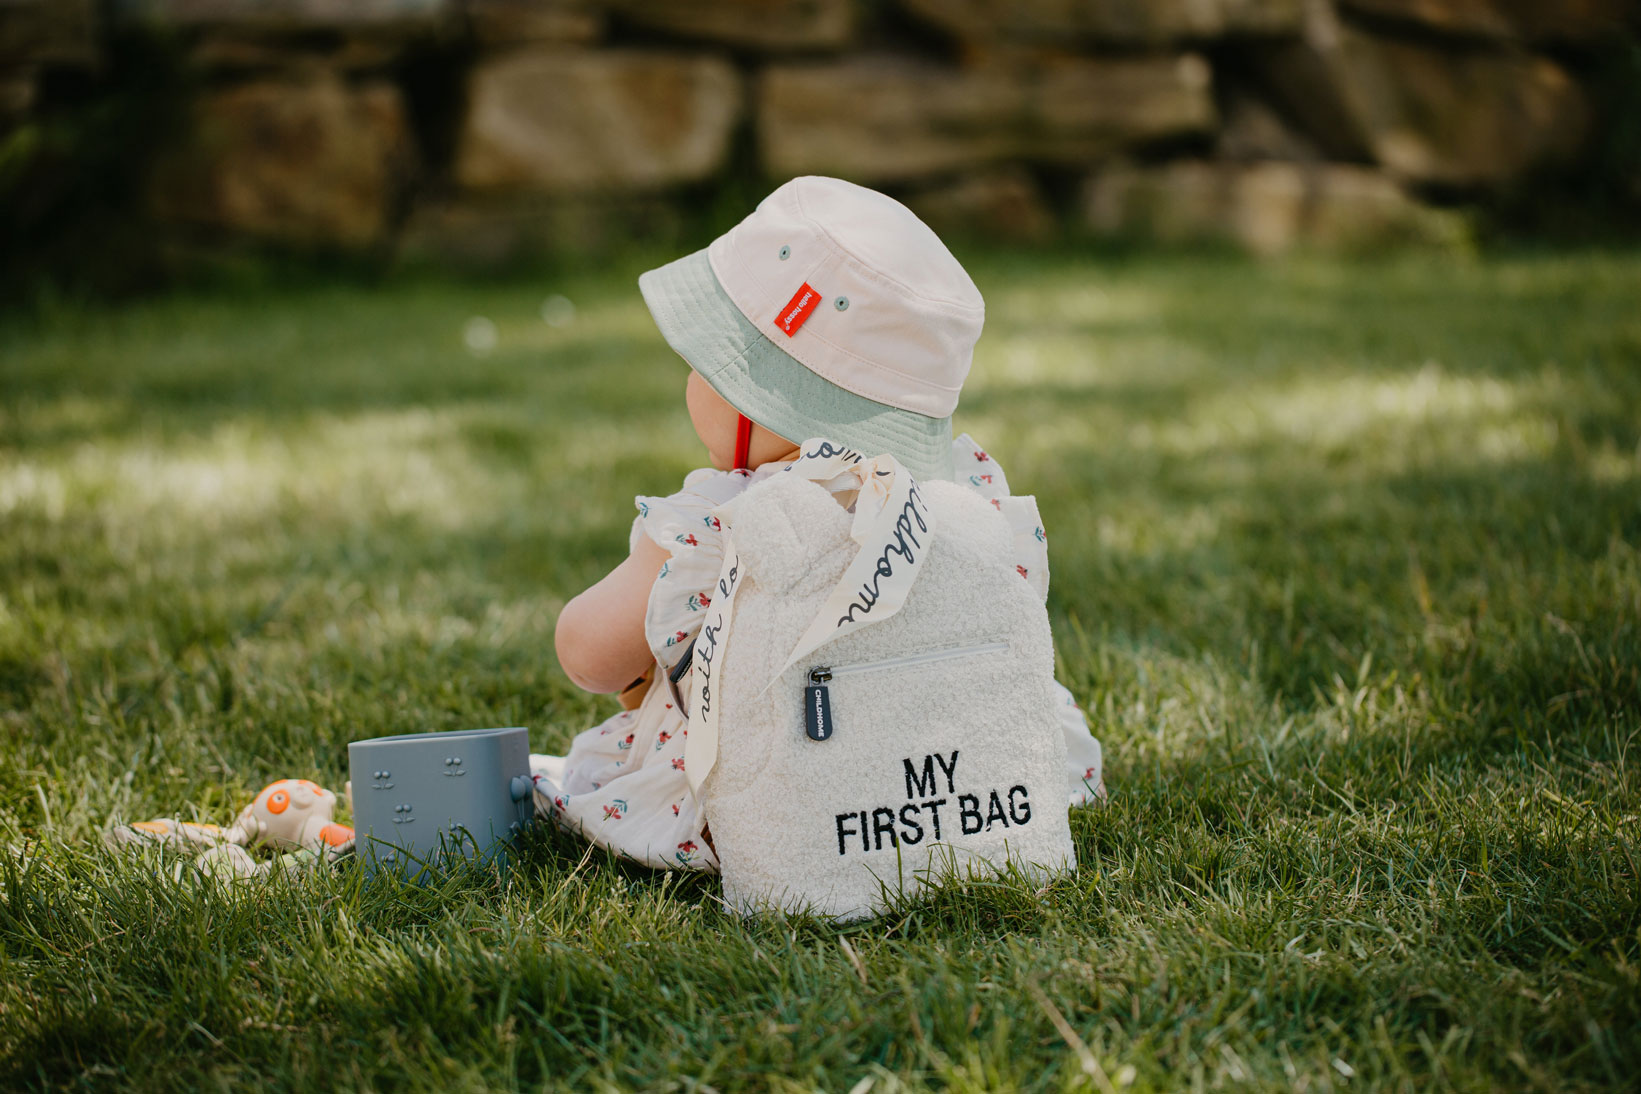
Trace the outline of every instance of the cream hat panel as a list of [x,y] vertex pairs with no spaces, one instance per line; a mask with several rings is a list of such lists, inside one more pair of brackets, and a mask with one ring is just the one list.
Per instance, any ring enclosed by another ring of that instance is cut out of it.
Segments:
[[[854,393],[883,404],[933,417],[948,417],[956,405],[984,319],[983,301],[971,279],[934,233],[901,204],[879,193],[836,179],[805,177],[788,182],[766,198],[755,211],[707,248],[713,272],[739,311],[775,344],[818,375]],[[821,295],[820,303],[791,336],[776,321],[805,284]]]

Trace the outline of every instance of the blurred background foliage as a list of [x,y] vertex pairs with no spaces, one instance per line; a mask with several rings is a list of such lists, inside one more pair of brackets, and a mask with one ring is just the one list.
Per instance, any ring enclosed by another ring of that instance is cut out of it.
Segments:
[[60,291],[122,294],[191,278],[318,261],[369,276],[397,265],[438,264],[488,271],[645,245],[675,249],[705,243],[791,174],[830,173],[893,192],[945,235],[1039,246],[1067,239],[1209,244],[1272,255],[1304,250],[1360,252],[1413,243],[1453,249],[1499,240],[1609,241],[1641,230],[1641,3],[1620,0],[1541,4],[1515,0],[741,0],[688,6],[636,0],[0,0],[0,290],[12,304]]

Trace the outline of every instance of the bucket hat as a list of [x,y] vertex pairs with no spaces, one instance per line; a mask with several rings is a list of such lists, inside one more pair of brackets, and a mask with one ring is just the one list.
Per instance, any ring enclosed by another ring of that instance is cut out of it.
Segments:
[[743,416],[795,442],[822,436],[872,455],[891,452],[919,478],[952,478],[951,420],[984,320],[983,298],[964,269],[936,235],[904,205],[875,191],[835,178],[807,176],[792,179],[772,192],[745,219],[703,249],[640,275],[638,288],[667,343]]

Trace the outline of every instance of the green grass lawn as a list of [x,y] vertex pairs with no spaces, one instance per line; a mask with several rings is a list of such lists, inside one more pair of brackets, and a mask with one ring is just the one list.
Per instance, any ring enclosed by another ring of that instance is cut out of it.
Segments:
[[[649,324],[628,268],[486,285],[437,280],[188,295],[110,309],[67,308],[0,324],[0,1087],[330,1089],[1026,1090],[1631,1088],[1641,1067],[1641,253],[1255,265],[1226,258],[967,255],[991,313],[958,418],[1038,500],[1049,527],[1061,677],[1087,706],[1107,750],[1110,806],[1073,815],[1081,871],[1046,888],[969,884],[852,928],[733,918],[709,878],[647,872],[538,830],[507,876],[474,870],[425,889],[366,886],[349,870],[223,891],[171,879],[167,864],[105,853],[98,834],[112,822],[168,814],[225,822],[266,780],[299,775],[341,788],[349,740],[387,733],[522,724],[546,751],[614,709],[568,684],[550,652],[555,612],[624,554],[633,493],[668,493],[701,458],[681,403],[685,372]],[[493,353],[465,349],[463,324],[482,314],[498,327]],[[575,301],[574,322],[544,324],[541,301],[558,292]]]

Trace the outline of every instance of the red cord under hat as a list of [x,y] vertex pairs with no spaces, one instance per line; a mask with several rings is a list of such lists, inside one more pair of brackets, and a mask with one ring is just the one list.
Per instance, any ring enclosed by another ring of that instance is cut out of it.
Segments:
[[749,454],[753,422],[743,414],[738,414],[737,435],[733,469],[748,469]]

